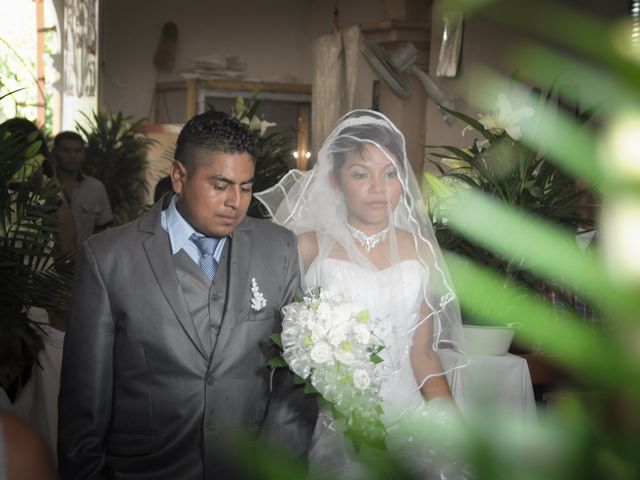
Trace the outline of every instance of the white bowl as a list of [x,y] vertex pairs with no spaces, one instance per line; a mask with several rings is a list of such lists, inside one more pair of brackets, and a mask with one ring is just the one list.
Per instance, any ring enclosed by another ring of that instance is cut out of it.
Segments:
[[487,326],[463,325],[463,329],[466,342],[467,352],[471,354],[496,355],[503,355],[507,354],[515,332],[514,327]]

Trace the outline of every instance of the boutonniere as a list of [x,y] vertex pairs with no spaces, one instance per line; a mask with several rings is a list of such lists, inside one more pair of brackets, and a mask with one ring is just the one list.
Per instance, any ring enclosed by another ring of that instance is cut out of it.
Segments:
[[252,310],[256,311],[260,311],[266,307],[267,302],[259,288],[259,287],[255,278],[252,278],[251,285],[251,306]]

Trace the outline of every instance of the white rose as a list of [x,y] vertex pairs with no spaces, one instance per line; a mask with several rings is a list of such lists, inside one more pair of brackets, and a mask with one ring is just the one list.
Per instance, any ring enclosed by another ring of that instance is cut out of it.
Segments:
[[371,380],[368,374],[365,370],[361,369],[356,369],[353,373],[353,378],[354,386],[361,391],[366,389],[370,384]]
[[346,340],[347,335],[349,328],[348,323],[334,323],[326,334],[331,345],[335,347],[339,346],[342,342]]
[[332,354],[331,349],[329,345],[323,342],[324,343],[319,343],[313,346],[310,353],[311,359],[315,362],[321,364],[329,362],[332,358]]
[[341,320],[345,321],[349,321],[355,312],[357,307],[352,304],[339,304],[334,309],[336,314]]
[[335,355],[336,359],[342,363],[347,365],[351,365],[354,362],[355,358],[352,352],[351,351],[347,351],[343,349],[339,349],[335,351]]
[[319,297],[321,301],[325,301],[332,298],[335,294],[330,290],[328,289],[324,289],[322,290],[321,291]]
[[317,319],[313,319],[309,321],[307,326],[311,334],[311,337],[314,342],[319,342],[323,340],[327,333],[327,327],[325,323],[321,320]]
[[358,323],[353,327],[353,331],[356,341],[361,344],[368,344],[370,341],[371,333],[365,325]]
[[326,303],[320,303],[316,311],[317,318],[324,322],[330,322],[331,320],[332,314],[332,310],[330,306]]
[[314,341],[318,341],[325,338],[331,345],[336,346],[340,344],[346,337],[349,317],[342,312],[326,303],[321,303],[316,312],[316,317],[315,321],[309,322],[309,329],[311,330]]

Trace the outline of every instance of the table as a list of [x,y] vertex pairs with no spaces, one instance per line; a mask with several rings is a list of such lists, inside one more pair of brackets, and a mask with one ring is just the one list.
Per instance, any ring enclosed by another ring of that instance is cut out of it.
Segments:
[[[510,416],[516,418],[528,419],[536,417],[536,406],[530,373],[527,362],[524,358],[511,354],[499,356],[470,354],[468,358],[470,363],[466,367],[454,369],[447,373],[447,377],[453,396],[464,415],[468,416],[478,409],[488,408]],[[441,349],[439,352],[442,365],[445,371],[464,363],[463,355],[452,350]]]

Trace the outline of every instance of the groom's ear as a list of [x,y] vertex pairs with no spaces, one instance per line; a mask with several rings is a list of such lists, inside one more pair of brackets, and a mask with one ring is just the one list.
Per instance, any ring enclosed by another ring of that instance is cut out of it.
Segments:
[[176,160],[172,163],[170,170],[170,176],[173,189],[178,194],[182,193],[183,186],[188,174],[187,169],[180,161]]

